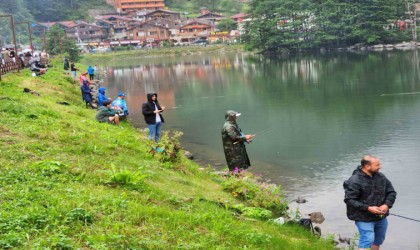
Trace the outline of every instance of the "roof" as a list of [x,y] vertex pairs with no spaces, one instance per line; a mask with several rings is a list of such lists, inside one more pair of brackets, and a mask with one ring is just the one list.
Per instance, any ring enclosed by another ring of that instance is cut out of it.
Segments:
[[202,20],[192,20],[194,21],[190,21],[182,25],[180,28],[182,28],[189,25],[196,24],[200,24],[209,26],[213,26],[211,24],[207,23]]
[[77,25],[77,23],[73,21],[60,21],[56,23],[58,23],[62,24],[62,25],[67,27],[69,28]]
[[236,14],[230,17],[230,18],[235,19],[244,18],[249,16],[249,14],[243,13],[239,13],[237,14]]
[[147,16],[157,12],[163,12],[171,14],[181,14],[178,12],[169,10],[161,9],[156,9],[158,10],[154,10],[150,12],[149,12],[146,14]]
[[102,16],[98,16],[96,19],[101,19],[106,20],[112,18],[128,21],[133,21],[133,19],[131,18],[126,17],[117,15],[106,15]]
[[201,15],[198,17],[196,18],[205,18],[207,16],[220,17],[224,17],[223,15],[211,12]]

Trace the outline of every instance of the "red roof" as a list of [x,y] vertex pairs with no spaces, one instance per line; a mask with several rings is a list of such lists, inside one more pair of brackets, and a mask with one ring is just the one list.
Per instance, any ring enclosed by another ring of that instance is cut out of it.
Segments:
[[240,13],[236,14],[230,17],[233,19],[236,19],[248,17],[249,15],[250,14],[243,13]]

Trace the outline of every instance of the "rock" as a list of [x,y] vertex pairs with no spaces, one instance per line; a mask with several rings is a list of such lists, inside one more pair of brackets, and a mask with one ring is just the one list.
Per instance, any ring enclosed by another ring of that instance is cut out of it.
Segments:
[[188,151],[185,151],[184,154],[187,158],[191,160],[195,158],[194,157],[192,153]]
[[320,212],[313,212],[309,214],[311,222],[313,223],[322,224],[325,220],[325,219],[322,213]]

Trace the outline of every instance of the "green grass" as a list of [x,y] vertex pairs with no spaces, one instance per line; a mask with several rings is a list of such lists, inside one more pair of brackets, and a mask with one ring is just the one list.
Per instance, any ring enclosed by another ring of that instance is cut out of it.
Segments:
[[[64,76],[60,66],[62,58],[53,61],[56,66],[40,77],[31,77],[29,70],[3,76],[0,85],[0,113],[2,120],[0,127],[0,247],[4,249],[333,249],[332,245],[311,235],[300,227],[276,225],[269,221],[261,221],[237,214],[228,208],[239,205],[250,206],[250,202],[237,200],[231,193],[223,191],[221,184],[224,180],[208,171],[199,170],[199,166],[182,156],[173,161],[164,161],[150,154],[151,143],[144,140],[145,135],[124,122],[120,127],[96,122],[94,110],[84,108],[78,82]],[[41,97],[22,92],[24,87],[35,90]],[[254,214],[271,215],[263,210],[254,209]],[[69,102],[70,106],[55,104],[61,101]]]
[[172,56],[179,56],[192,55],[206,53],[206,54],[213,53],[240,52],[244,51],[243,45],[238,44],[229,46],[223,45],[212,45],[204,47],[202,46],[180,46],[168,48],[141,49],[134,50],[117,51],[102,53],[92,53],[85,57],[83,61],[87,61],[92,62],[92,61],[115,60],[124,60],[128,57],[132,58],[141,57],[149,57]]

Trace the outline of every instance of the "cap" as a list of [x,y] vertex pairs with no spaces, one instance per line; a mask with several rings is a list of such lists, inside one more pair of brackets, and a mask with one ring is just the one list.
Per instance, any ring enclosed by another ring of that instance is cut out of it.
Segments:
[[125,96],[124,92],[120,91],[118,94],[118,96]]
[[231,110],[227,110],[229,111],[226,111],[225,117],[231,116],[235,116],[237,117],[241,115],[241,113],[236,111]]

